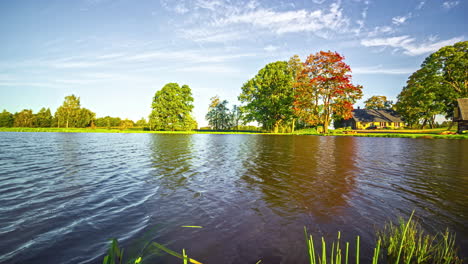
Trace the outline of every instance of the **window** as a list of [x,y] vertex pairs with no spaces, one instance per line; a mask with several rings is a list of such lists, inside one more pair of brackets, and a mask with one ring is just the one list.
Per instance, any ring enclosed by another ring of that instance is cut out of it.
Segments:
[[383,122],[380,122],[380,127],[385,127],[385,124],[387,123]]
[[400,127],[399,122],[395,122],[394,125],[395,129],[396,128]]

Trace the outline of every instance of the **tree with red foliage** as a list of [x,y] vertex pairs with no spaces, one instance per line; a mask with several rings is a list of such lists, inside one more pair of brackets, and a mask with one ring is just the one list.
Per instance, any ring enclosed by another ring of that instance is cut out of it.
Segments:
[[329,51],[327,52],[321,51],[317,53],[309,55],[304,64],[303,70],[297,78],[295,85],[295,95],[294,108],[296,115],[300,117],[307,123],[314,126],[323,125],[324,129],[324,133],[327,133],[331,119],[346,119],[351,117],[354,103],[362,97],[362,86],[351,84],[351,70],[349,66],[343,62],[344,57],[338,53]]

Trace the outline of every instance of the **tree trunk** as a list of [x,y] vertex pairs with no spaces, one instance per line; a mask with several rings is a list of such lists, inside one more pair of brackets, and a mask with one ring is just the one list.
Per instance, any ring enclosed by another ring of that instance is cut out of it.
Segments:
[[453,120],[449,122],[449,126],[447,130],[450,130],[452,127],[454,123]]
[[294,117],[292,120],[291,131],[291,133],[294,133],[295,129],[295,123],[296,119]]
[[277,120],[274,125],[273,132],[274,133],[278,133],[279,126],[279,122]]

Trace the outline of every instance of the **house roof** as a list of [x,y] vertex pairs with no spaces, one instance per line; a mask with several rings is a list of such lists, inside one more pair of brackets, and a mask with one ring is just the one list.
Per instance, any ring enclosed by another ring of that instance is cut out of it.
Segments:
[[461,120],[468,120],[468,98],[461,98],[457,99],[459,110],[460,108],[460,112],[461,116],[458,118]]
[[354,109],[352,113],[353,115],[353,119],[357,122],[404,122],[400,117],[394,110],[380,109]]

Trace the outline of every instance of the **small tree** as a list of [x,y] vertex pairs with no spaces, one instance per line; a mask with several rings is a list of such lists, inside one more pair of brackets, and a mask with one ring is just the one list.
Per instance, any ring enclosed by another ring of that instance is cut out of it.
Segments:
[[231,120],[232,122],[232,115],[227,107],[228,101],[225,100],[221,101],[218,96],[216,96],[211,98],[211,102],[210,105],[209,110],[205,117],[211,127],[212,127],[216,130],[225,130],[229,129],[233,126]]
[[14,123],[14,118],[13,114],[5,110],[2,110],[4,111],[0,113],[0,127],[12,127]]
[[393,102],[388,100],[386,96],[373,96],[364,101],[366,110],[367,109],[391,109],[393,105]]
[[33,127],[34,116],[32,110],[28,109],[25,109],[20,112],[15,114],[14,119],[14,127]]
[[69,95],[71,96],[66,96],[64,101],[62,105],[57,110],[55,114],[55,116],[57,120],[57,127],[64,126],[67,128],[70,126],[71,127],[75,127],[75,123],[77,122],[80,112],[80,98],[75,96],[76,95]]

